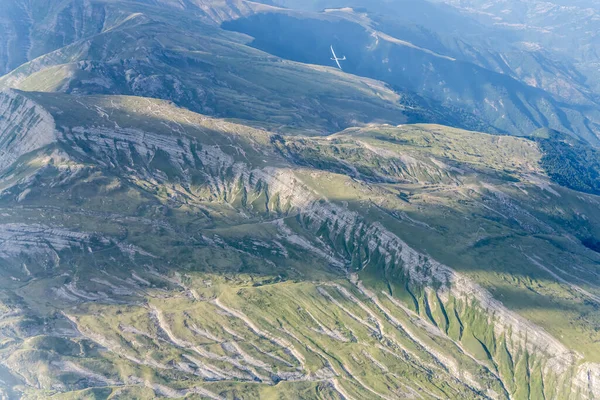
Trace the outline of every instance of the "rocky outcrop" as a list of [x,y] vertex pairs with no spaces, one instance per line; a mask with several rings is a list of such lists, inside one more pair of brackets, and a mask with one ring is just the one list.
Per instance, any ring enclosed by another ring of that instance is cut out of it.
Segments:
[[8,89],[0,92],[0,172],[12,164],[21,156],[50,144],[58,139],[54,118],[43,108],[28,97],[23,96],[19,92]]
[[[590,363],[577,367],[580,357],[542,329],[507,308],[487,291],[467,277],[413,249],[397,236],[378,223],[368,224],[358,213],[349,211],[345,208],[323,200],[306,186],[290,170],[279,170],[266,173],[264,178],[269,184],[273,196],[278,195],[282,201],[289,201],[305,220],[310,231],[317,232],[326,226],[332,238],[341,237],[354,248],[367,247],[369,254],[380,254],[382,259],[380,268],[387,270],[397,268],[403,269],[413,283],[421,287],[437,287],[438,296],[443,300],[458,299],[474,307],[487,318],[497,337],[506,336],[510,352],[515,358],[525,350],[544,360],[546,376],[552,374],[564,377],[575,367],[580,378],[572,381],[573,389],[586,394],[590,389],[594,394],[600,388],[596,371],[599,365]],[[331,260],[334,265],[349,265],[352,261],[352,255],[319,245],[319,241],[313,242],[296,240],[289,230],[283,227],[282,236],[294,243],[317,255]],[[357,278],[353,278],[356,285],[361,285]]]

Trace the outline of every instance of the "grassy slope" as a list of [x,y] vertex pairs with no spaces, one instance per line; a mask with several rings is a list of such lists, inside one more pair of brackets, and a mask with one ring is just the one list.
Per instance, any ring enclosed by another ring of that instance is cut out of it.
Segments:
[[[9,224],[43,224],[71,232],[91,232],[62,249],[46,246],[55,233],[29,245],[24,253],[3,253],[0,268],[13,279],[2,282],[3,307],[1,357],[18,387],[32,397],[65,392],[72,398],[121,396],[197,396],[195,386],[223,396],[272,396],[337,398],[344,393],[353,398],[395,397],[418,391],[424,397],[483,397],[488,389],[520,398],[540,390],[567,398],[572,379],[543,372],[544,353],[527,354],[497,332],[475,305],[451,294],[448,299],[407,276],[405,267],[361,242],[361,232],[339,235],[339,220],[318,222],[313,212],[340,205],[354,211],[369,227],[379,223],[411,246],[478,282],[511,309],[543,327],[587,361],[597,362],[598,255],[578,242],[578,238],[597,235],[596,196],[566,190],[548,181],[539,162],[543,157],[535,143],[522,139],[486,135],[429,125],[351,129],[327,138],[285,137],[201,116],[156,100],[122,97],[28,94],[51,112],[67,139],[23,157],[1,176],[3,228]],[[303,186],[286,188],[264,176],[264,166],[284,175],[289,167]],[[378,295],[377,302],[348,280],[341,261]],[[315,203],[290,204],[296,191],[316,194]],[[135,132],[144,132],[147,144],[164,137],[158,148],[139,146]],[[229,158],[249,172],[241,177],[227,163]],[[88,387],[100,387],[93,392],[75,392]],[[130,136],[112,140],[116,131]],[[383,293],[401,300],[401,307]]]
[[[597,294],[598,277],[596,264],[597,254],[584,246],[580,240],[597,235],[596,198],[552,185],[535,175],[542,173],[541,156],[534,143],[512,138],[474,134],[438,126],[408,126],[401,129],[388,127],[373,129],[351,130],[315,144],[323,154],[352,154],[358,159],[369,164],[370,170],[381,171],[379,176],[389,177],[394,169],[377,159],[370,160],[364,154],[364,148],[349,145],[346,136],[387,152],[392,150],[412,158],[413,174],[403,171],[396,177],[401,183],[389,183],[352,200],[360,210],[369,204],[378,207],[372,212],[373,218],[387,224],[413,247],[425,249],[434,258],[470,275],[490,290],[506,304],[541,325],[571,346],[588,355],[590,360],[597,361],[596,302],[567,286],[556,284],[553,273]],[[348,183],[338,182],[337,186],[325,185],[320,187],[331,200],[348,201],[345,194]],[[538,258],[552,273],[542,269],[528,257]],[[577,327],[567,335],[564,326]],[[422,180],[421,184],[414,184],[414,175]],[[437,157],[437,163],[431,163],[431,156]],[[582,327],[590,323],[590,329]]]

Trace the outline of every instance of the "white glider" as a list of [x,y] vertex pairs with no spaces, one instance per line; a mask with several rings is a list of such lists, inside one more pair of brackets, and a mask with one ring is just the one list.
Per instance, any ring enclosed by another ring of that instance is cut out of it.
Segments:
[[333,48],[333,46],[330,46],[333,57],[331,60],[335,61],[340,70],[342,70],[342,68],[339,61],[345,61],[346,59],[346,57],[340,58],[337,57],[335,52]]

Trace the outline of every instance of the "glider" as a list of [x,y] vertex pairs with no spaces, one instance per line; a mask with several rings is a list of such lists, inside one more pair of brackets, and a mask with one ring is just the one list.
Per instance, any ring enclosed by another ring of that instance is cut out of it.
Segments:
[[333,48],[333,46],[330,46],[333,57],[331,60],[335,61],[340,70],[342,70],[342,68],[339,61],[345,61],[346,59],[346,57],[340,58],[337,57],[335,52]]

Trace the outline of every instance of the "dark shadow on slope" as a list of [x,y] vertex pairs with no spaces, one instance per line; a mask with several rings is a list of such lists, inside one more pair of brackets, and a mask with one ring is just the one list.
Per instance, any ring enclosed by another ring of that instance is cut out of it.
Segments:
[[[589,127],[584,124],[573,125],[572,121],[551,96],[541,90],[523,84],[506,75],[490,71],[467,62],[452,59],[395,39],[376,36],[357,23],[325,17],[302,18],[279,13],[264,13],[223,23],[222,28],[248,34],[254,38],[252,45],[257,48],[286,59],[307,63],[335,67],[329,46],[333,45],[338,55],[348,57],[341,65],[346,72],[383,81],[399,92],[416,93],[420,96],[439,102],[450,110],[470,109],[470,116],[464,111],[440,123],[477,130],[508,132],[517,135],[545,126],[574,131],[583,136],[590,137]],[[484,120],[485,124],[476,125],[477,121]]]
[[549,129],[542,129],[533,133],[531,138],[539,145],[543,154],[541,165],[553,180],[560,185],[575,190],[600,196],[600,151],[578,138]]

